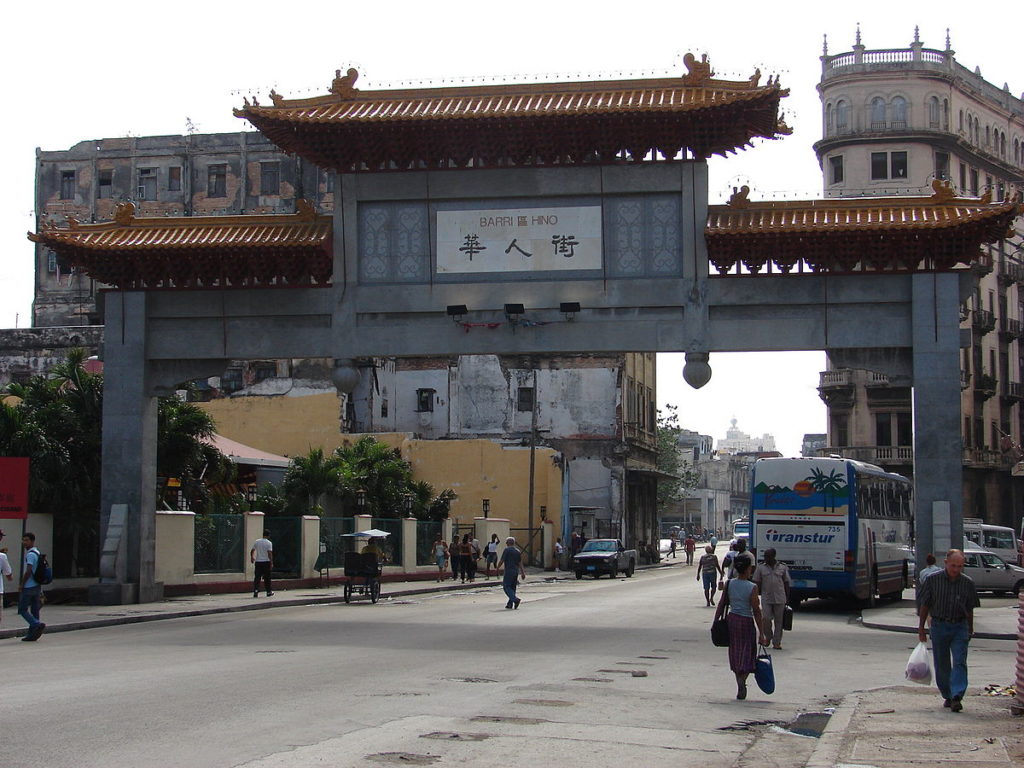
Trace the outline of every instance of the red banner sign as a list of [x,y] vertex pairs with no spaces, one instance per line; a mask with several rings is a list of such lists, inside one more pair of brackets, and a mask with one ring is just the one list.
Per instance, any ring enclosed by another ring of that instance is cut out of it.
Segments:
[[0,519],[24,519],[28,516],[29,502],[28,492],[29,488],[29,459],[25,457],[0,457]]

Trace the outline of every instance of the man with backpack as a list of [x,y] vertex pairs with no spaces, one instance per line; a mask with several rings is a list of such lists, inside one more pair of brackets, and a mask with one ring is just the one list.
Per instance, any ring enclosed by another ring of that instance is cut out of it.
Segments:
[[37,641],[47,626],[40,620],[40,610],[42,586],[36,579],[37,572],[41,573],[41,564],[45,564],[45,558],[35,546],[35,534],[30,532],[23,535],[22,544],[25,551],[24,566],[20,581],[20,587],[18,613],[29,625],[29,631],[22,641]]

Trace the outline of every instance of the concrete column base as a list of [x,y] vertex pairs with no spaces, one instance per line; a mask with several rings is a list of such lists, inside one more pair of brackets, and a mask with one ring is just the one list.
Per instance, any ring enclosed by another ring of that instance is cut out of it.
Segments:
[[91,584],[88,589],[88,600],[90,605],[124,605],[162,601],[164,597],[164,586],[163,581],[141,587],[134,583],[105,583]]

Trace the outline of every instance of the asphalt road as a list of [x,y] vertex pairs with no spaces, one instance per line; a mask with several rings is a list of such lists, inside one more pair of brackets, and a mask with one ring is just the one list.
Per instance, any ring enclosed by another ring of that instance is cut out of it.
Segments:
[[[92,767],[153,766],[288,768],[299,766],[453,765],[669,766],[801,765],[815,742],[757,722],[791,723],[799,713],[819,711],[850,691],[900,683],[914,636],[860,628],[840,605],[812,601],[803,606],[775,659],[778,689],[770,698],[752,687],[748,701],[737,702],[725,650],[712,647],[707,630],[711,620],[691,567],[639,572],[634,578],[525,583],[521,610],[504,610],[504,596],[493,590],[422,596],[404,601],[282,609],[175,620],[50,635],[34,644],[0,641],[0,766]],[[972,685],[1009,682],[1013,663],[1013,644],[976,640],[972,645]]]

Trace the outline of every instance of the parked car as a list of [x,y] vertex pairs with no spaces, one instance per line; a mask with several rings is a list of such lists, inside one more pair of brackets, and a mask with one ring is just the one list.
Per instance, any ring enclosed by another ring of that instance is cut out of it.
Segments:
[[625,549],[620,541],[613,539],[592,539],[587,541],[583,547],[573,558],[573,568],[577,579],[581,579],[585,573],[590,574],[597,578],[606,573],[613,579],[621,571],[628,577],[633,576],[638,558],[637,550]]
[[965,563],[963,573],[973,579],[977,591],[988,591],[998,594],[1005,594],[1011,591],[1015,594],[1019,594],[1024,585],[1024,568],[1008,563],[997,555],[982,549],[970,548],[964,551]]

